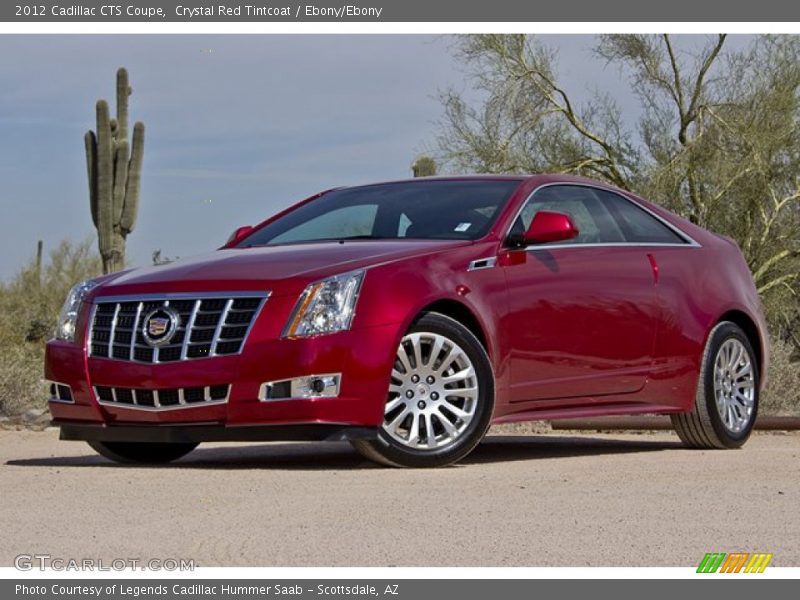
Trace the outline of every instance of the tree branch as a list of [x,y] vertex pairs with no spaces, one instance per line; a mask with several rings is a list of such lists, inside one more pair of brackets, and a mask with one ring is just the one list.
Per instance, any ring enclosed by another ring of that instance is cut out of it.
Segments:
[[767,283],[757,288],[758,294],[763,294],[769,290],[774,287],[797,279],[800,277],[800,273],[789,273],[773,279]]
[[683,90],[680,75],[680,69],[671,42],[669,34],[663,34],[663,38],[668,54],[673,75],[674,94],[672,94],[679,111],[681,124],[683,124],[685,117],[685,108]]
[[[754,281],[759,282],[768,272],[774,266],[787,259],[800,256],[800,250],[796,249],[784,249],[763,262],[759,268],[753,274]],[[792,276],[798,276],[797,271]]]

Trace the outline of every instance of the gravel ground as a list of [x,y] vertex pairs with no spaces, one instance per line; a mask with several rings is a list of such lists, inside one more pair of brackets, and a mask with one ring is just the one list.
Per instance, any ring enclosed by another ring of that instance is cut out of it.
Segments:
[[758,551],[774,553],[773,566],[800,566],[800,433],[757,434],[740,451],[692,451],[681,449],[676,436],[666,433],[575,433],[559,431],[535,435],[492,435],[459,466],[436,470],[398,470],[373,467],[344,444],[207,444],[173,465],[162,467],[120,467],[100,458],[81,442],[58,442],[56,430],[0,432],[0,488],[4,507],[0,515],[0,566],[10,566],[17,554],[45,553],[64,558],[192,558],[201,566],[695,566],[706,552]]

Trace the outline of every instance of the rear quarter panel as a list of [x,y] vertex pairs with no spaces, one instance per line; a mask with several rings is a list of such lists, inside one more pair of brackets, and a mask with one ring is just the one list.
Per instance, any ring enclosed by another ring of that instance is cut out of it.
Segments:
[[663,247],[652,250],[659,267],[659,280],[657,288],[662,314],[659,324],[650,380],[645,391],[650,401],[673,405],[682,410],[690,409],[694,400],[703,353],[710,332],[726,313],[736,311],[744,314],[754,322],[759,332],[762,355],[762,373],[767,361],[766,325],[763,319],[760,301],[750,272],[738,248],[734,243],[698,229],[692,233],[702,246],[698,248]]

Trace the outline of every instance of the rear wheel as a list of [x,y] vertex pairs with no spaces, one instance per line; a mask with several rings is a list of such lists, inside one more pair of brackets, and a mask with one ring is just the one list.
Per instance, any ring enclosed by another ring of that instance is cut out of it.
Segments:
[[730,322],[722,322],[712,330],[705,348],[695,402],[691,412],[671,416],[674,428],[685,445],[692,448],[737,448],[743,445],[749,437],[757,415],[759,398],[759,377],[757,360],[751,344],[741,328]]
[[159,443],[137,442],[107,442],[89,441],[88,443],[96,452],[105,457],[116,462],[123,463],[158,464],[170,462],[178,459],[189,453],[197,447],[198,443]]
[[416,322],[402,339],[397,351],[384,411],[384,420],[376,440],[357,440],[352,445],[365,457],[386,465],[404,467],[436,467],[453,463],[465,457],[480,442],[489,426],[494,402],[494,380],[491,365],[485,350],[473,334],[457,321],[436,313],[428,313]]

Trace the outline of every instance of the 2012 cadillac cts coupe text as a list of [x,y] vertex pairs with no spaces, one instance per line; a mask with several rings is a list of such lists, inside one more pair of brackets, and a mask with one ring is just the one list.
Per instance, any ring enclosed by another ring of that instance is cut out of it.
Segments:
[[420,179],[330,190],[305,200],[261,224],[238,229],[222,249],[162,266],[129,270],[78,284],[68,295],[54,339],[47,344],[45,375],[50,382],[50,409],[63,439],[86,440],[98,453],[118,461],[164,462],[184,456],[204,440],[348,440],[365,456],[388,465],[416,467],[445,465],[465,457],[480,441],[490,424],[529,420],[640,413],[669,413],[683,443],[694,448],[733,448],[744,444],[753,427],[768,356],[766,329],[753,280],[737,245],[629,193],[589,180],[565,176],[541,175]]

